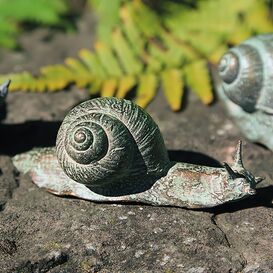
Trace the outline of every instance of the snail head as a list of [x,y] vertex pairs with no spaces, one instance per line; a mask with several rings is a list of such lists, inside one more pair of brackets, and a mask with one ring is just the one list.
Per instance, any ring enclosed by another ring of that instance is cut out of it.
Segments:
[[242,143],[243,142],[239,141],[234,157],[234,161],[232,165],[228,165],[228,164],[224,162],[223,165],[227,175],[226,192],[226,196],[230,196],[231,200],[236,200],[236,198],[241,198],[246,197],[250,195],[254,195],[256,192],[255,188],[257,184],[265,179],[261,177],[256,177],[249,171],[244,167],[242,160]]

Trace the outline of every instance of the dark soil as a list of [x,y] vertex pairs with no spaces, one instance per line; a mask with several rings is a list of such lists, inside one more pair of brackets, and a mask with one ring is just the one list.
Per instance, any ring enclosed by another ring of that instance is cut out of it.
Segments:
[[[244,165],[257,175],[266,177],[265,181],[260,184],[257,195],[242,201],[203,211],[192,211],[179,208],[157,207],[138,205],[100,204],[74,199],[56,197],[36,187],[27,175],[19,175],[13,167],[9,157],[36,147],[53,146],[60,122],[71,107],[88,98],[87,92],[74,87],[57,93],[32,94],[19,92],[9,94],[2,118],[0,152],[0,272],[74,272],[122,272],[141,272],[231,273],[268,273],[273,272],[273,184],[272,179],[273,153],[263,147],[244,140]],[[223,161],[231,162],[236,143],[242,137],[226,114],[223,106],[217,102],[209,107],[203,105],[194,95],[190,94],[183,110],[178,113],[171,112],[167,105],[161,91],[147,109],[160,127],[172,160],[189,162],[208,165],[216,165]],[[65,34],[43,29],[34,30],[21,36],[22,51],[18,52],[0,51],[0,73],[25,70],[36,72],[41,65],[62,62],[66,56],[75,56],[78,49],[92,46],[92,20],[86,16],[79,23],[79,33]]]

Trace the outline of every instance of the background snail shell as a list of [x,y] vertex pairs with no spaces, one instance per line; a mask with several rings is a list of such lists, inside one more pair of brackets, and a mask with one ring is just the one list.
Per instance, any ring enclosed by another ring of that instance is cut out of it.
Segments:
[[273,34],[266,34],[250,38],[239,45],[229,50],[221,59],[219,63],[218,70],[220,76],[222,80],[222,86],[225,93],[228,98],[248,112],[252,112],[256,110],[261,110],[267,113],[273,114]]
[[[166,173],[170,165],[170,163],[163,139],[161,135],[158,127],[151,117],[141,108],[130,101],[113,98],[98,98],[98,99],[86,101],[77,106],[68,113],[63,122],[59,130],[56,143],[56,151],[58,160],[65,173],[72,179],[87,186],[98,192],[106,194],[105,185],[110,184],[113,193],[113,187],[121,185],[120,181],[127,181],[133,184],[143,180],[143,175],[147,178],[146,183],[147,187],[150,186],[147,181],[153,182]],[[119,186],[118,191],[122,191]]]
[[221,59],[218,66],[218,73],[214,73],[214,81],[219,97],[224,103],[230,116],[231,116],[246,138],[254,142],[262,143],[273,151],[273,61],[273,34],[266,34],[250,38],[239,45],[229,50]]

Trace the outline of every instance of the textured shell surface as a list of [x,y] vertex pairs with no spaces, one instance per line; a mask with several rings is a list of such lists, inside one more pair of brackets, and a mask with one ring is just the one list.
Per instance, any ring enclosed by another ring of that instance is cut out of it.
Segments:
[[57,158],[66,175],[75,181],[84,184],[89,188],[96,189],[100,192],[100,188],[106,194],[104,185],[110,184],[118,186],[118,191],[122,192],[118,185],[122,185],[122,181],[126,181],[133,184],[143,180],[145,175],[147,187],[150,186],[148,182],[153,183],[155,179],[165,174],[171,164],[161,135],[158,127],[148,113],[138,106],[130,101],[113,98],[96,98],[82,103],[71,110],[65,118],[59,130],[56,143]]
[[273,84],[272,86],[273,78],[273,34],[265,34],[250,38],[239,45],[230,49],[220,60],[218,68],[219,74],[222,80],[222,86],[227,97],[233,102],[243,108],[243,110],[251,113],[257,110],[263,111],[269,114],[273,114]]

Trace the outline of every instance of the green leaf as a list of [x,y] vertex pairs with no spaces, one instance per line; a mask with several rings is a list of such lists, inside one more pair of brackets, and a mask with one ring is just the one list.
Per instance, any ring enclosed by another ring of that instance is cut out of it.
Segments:
[[9,18],[10,20],[14,19],[18,21],[34,21],[49,25],[59,23],[60,19],[59,15],[67,11],[67,6],[65,1],[47,0],[37,0],[33,1],[29,0],[0,0],[1,17],[5,18]]
[[154,97],[156,93],[157,85],[157,79],[155,75],[153,74],[142,74],[144,75],[140,76],[139,83],[137,90],[137,97],[135,101],[138,105],[142,107],[146,107],[151,101]]
[[34,22],[39,24],[48,25],[58,25],[62,22],[61,15],[65,14],[68,10],[68,6],[66,0],[37,0],[33,1],[29,0],[0,0],[0,46],[12,48],[16,46],[16,42],[17,36],[20,30],[20,22]]
[[177,69],[170,69],[163,71],[161,75],[162,84],[164,93],[170,106],[173,111],[177,111],[180,109],[183,95],[183,91],[184,85],[181,71]]
[[106,43],[110,43],[111,41],[111,33],[115,26],[116,27],[119,21],[119,10],[121,2],[121,0],[89,0],[89,2],[95,9],[99,18],[99,20],[103,21],[103,24],[98,24],[97,27],[97,31],[98,39]]
[[122,78],[119,83],[118,90],[116,96],[118,98],[124,98],[128,92],[136,83],[136,78],[133,76],[126,76]]
[[198,97],[200,97],[203,103],[208,104],[212,102],[213,98],[212,88],[211,83],[210,76],[207,68],[207,64],[206,60],[199,60],[188,65],[184,68],[184,72],[188,86],[194,91]]
[[[51,91],[58,90],[62,89],[67,86],[68,83],[70,83],[73,77],[73,73],[68,69],[64,66],[60,65],[55,65],[51,66],[48,66],[41,68],[41,75],[40,82],[38,79],[38,85],[40,90],[46,90]],[[30,84],[24,88],[27,90],[32,89]]]
[[88,70],[92,71],[92,74],[96,77],[100,77],[98,78],[105,79],[107,76],[107,74],[104,68],[103,68],[97,55],[87,49],[81,49],[79,53],[79,57],[80,57],[82,62],[87,66]]
[[76,83],[78,87],[85,87],[90,81],[90,80],[92,77],[93,76],[88,69],[83,63],[76,59],[72,58],[67,58],[65,61],[65,63],[69,69],[69,71],[67,68],[65,72],[71,77],[71,73],[74,73],[73,78],[75,79],[75,83]]
[[158,35],[161,31],[160,22],[159,17],[150,9],[145,5],[143,4],[141,0],[135,0],[128,4],[128,6],[131,11],[132,16],[135,24],[137,25],[140,30],[146,37],[150,37]]
[[137,27],[134,22],[131,14],[128,7],[124,5],[120,9],[120,15],[122,22],[122,23],[121,27],[127,38],[130,44],[131,48],[136,55],[140,55],[143,50],[144,45],[146,40],[142,39],[140,30]]
[[135,75],[141,73],[142,69],[142,66],[140,60],[135,56],[128,43],[123,36],[120,30],[116,29],[113,33],[112,35],[113,39],[113,46],[118,57],[123,67],[125,72],[130,75]]
[[113,97],[117,87],[117,80],[115,79],[110,79],[112,78],[105,80],[102,86],[101,95],[103,97]]
[[110,47],[101,42],[97,42],[95,45],[95,49],[97,53],[99,59],[102,65],[109,76],[119,77],[122,76],[123,73],[117,60],[112,51]]

